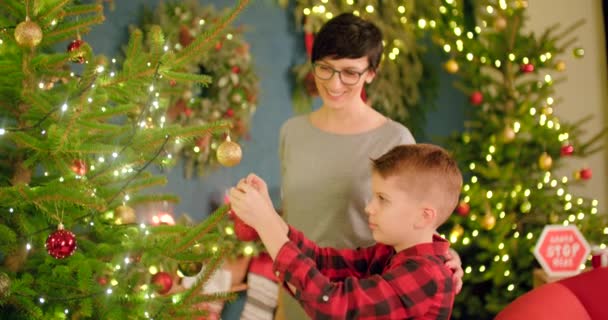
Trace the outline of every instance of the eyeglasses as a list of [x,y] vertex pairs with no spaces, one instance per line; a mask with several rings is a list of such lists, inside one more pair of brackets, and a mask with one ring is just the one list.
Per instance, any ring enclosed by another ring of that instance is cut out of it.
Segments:
[[369,67],[362,71],[361,72],[353,70],[345,69],[347,70],[337,70],[325,64],[321,64],[313,63],[313,72],[316,77],[322,80],[328,80],[332,78],[335,73],[337,73],[341,82],[345,85],[354,85],[358,83],[362,75],[369,70]]

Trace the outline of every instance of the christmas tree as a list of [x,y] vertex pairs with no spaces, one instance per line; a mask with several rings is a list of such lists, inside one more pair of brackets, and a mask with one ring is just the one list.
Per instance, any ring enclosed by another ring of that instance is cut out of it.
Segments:
[[527,2],[522,0],[509,1],[478,1],[471,5],[465,1],[447,1],[439,7],[434,38],[446,54],[445,70],[459,77],[457,85],[468,96],[471,107],[464,133],[454,134],[445,144],[453,151],[465,176],[462,200],[450,222],[442,230],[462,259],[465,272],[463,291],[456,297],[454,317],[464,319],[491,319],[508,303],[532,288],[533,269],[540,268],[532,253],[543,227],[551,224],[576,225],[590,243],[604,247],[608,232],[606,216],[598,213],[598,201],[573,195],[569,188],[574,184],[582,184],[591,177],[591,168],[582,168],[569,178],[555,173],[565,157],[584,157],[598,150],[597,142],[604,132],[600,132],[587,141],[580,140],[585,117],[576,123],[563,122],[553,113],[560,100],[553,84],[564,79],[566,64],[559,56],[570,52],[581,59],[585,50],[575,46],[577,22],[565,28],[549,27],[540,36],[525,30]]
[[[12,319],[42,319],[89,318],[112,319],[161,318],[189,319],[206,313],[198,304],[230,297],[223,293],[201,294],[201,288],[224,256],[223,249],[213,245],[219,236],[211,231],[227,211],[224,206],[197,226],[173,225],[150,226],[138,219],[133,208],[142,203],[178,200],[174,196],[139,192],[147,188],[163,184],[165,177],[152,175],[146,168],[171,163],[172,154],[165,148],[177,139],[190,142],[205,135],[229,133],[231,126],[228,120],[185,126],[169,123],[166,116],[170,94],[159,89],[166,83],[210,84],[208,75],[192,73],[185,66],[201,52],[212,49],[222,31],[246,5],[246,0],[240,1],[207,32],[193,39],[188,46],[177,52],[168,47],[160,27],[151,27],[145,36],[141,30],[133,30],[122,63],[94,54],[93,47],[83,37],[92,26],[104,22],[103,3],[83,4],[78,1],[13,1],[0,3],[0,66],[3,76],[0,80],[0,174],[3,179],[0,185],[0,315]],[[240,149],[233,143],[227,142],[218,146],[217,156],[220,163],[234,166],[240,159]],[[199,281],[187,290],[178,290],[175,285],[177,268],[184,275],[201,273]]]

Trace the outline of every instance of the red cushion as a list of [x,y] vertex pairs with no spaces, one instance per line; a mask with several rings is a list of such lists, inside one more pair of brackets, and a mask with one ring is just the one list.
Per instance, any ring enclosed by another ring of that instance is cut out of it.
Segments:
[[559,282],[568,288],[576,295],[591,317],[593,319],[608,319],[608,301],[605,296],[608,285],[608,267],[603,267],[584,272],[576,276],[564,279]]
[[[558,282],[543,285],[517,298],[498,314],[495,320],[520,320],[524,319],[545,320],[590,320],[592,319],[581,302],[573,292],[564,285]],[[608,318],[594,318],[593,319],[608,319]]]

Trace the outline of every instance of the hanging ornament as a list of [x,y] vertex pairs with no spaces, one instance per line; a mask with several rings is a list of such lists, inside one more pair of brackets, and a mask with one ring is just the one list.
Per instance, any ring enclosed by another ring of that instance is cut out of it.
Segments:
[[453,59],[450,59],[444,63],[444,68],[447,72],[451,74],[455,74],[459,70],[459,66],[457,62]]
[[191,32],[190,31],[185,25],[181,25],[179,31],[178,38],[179,43],[184,47],[188,46],[194,39]]
[[583,58],[585,53],[585,50],[582,48],[578,47],[573,50],[573,54],[575,58]]
[[534,71],[535,69],[534,65],[530,63],[525,63],[520,66],[520,71],[523,73],[530,73]]
[[87,166],[85,161],[81,159],[75,159],[72,164],[70,168],[75,174],[81,176],[85,176],[87,172]]
[[579,174],[581,179],[584,180],[588,180],[592,178],[592,170],[589,168],[584,168],[580,170]]
[[229,135],[226,140],[220,144],[217,150],[217,159],[220,164],[226,167],[232,167],[240,163],[242,156],[242,151],[240,146],[236,143],[231,141]]
[[486,213],[482,219],[481,224],[484,229],[489,230],[493,229],[496,223],[496,218],[493,214],[489,213]]
[[311,70],[305,77],[304,80],[304,85],[306,92],[309,96],[314,97],[318,96],[319,93],[316,84],[314,75]]
[[26,20],[18,24],[14,32],[14,36],[18,44],[23,47],[32,48],[38,45],[41,41],[43,37],[42,31],[39,25],[34,22],[30,21],[28,17]]
[[239,74],[241,70],[239,66],[234,66],[231,68],[231,72],[235,74]]
[[497,31],[502,31],[506,28],[507,24],[507,20],[502,16],[497,16],[493,23],[494,27]]
[[136,223],[136,216],[135,211],[134,209],[130,207],[125,205],[122,205],[117,207],[114,211],[114,213],[115,223],[121,225],[129,224],[133,224]]
[[70,43],[67,48],[67,52],[70,53],[70,58],[72,62],[79,63],[81,64],[85,62],[84,53],[81,49],[82,45],[86,42],[80,39],[76,39],[71,42]]
[[151,281],[154,286],[156,286],[156,292],[160,294],[164,294],[170,291],[172,287],[173,284],[173,280],[170,274],[162,271],[157,273],[152,277]]
[[195,276],[201,272],[203,265],[201,262],[186,262],[184,263],[179,263],[178,266],[178,270],[183,276],[187,277],[191,277]]
[[234,111],[232,108],[228,108],[225,113],[225,117],[230,118],[232,118],[233,117],[235,112]]
[[569,144],[565,145],[563,145],[560,150],[560,154],[563,156],[569,156],[573,154],[574,153],[574,149],[573,145]]
[[515,131],[514,130],[511,126],[506,126],[503,131],[502,135],[503,139],[504,142],[508,143],[514,140],[516,135]]
[[466,202],[462,201],[461,200],[456,209],[456,211],[459,215],[464,217],[468,215],[470,211],[470,205]]
[[565,61],[561,60],[556,63],[555,68],[557,71],[562,72],[566,70],[566,65]]
[[4,299],[10,295],[11,279],[6,273],[2,272],[0,272],[0,299]]
[[72,255],[75,251],[77,247],[77,244],[75,236],[72,232],[65,230],[63,224],[60,223],[57,230],[48,236],[46,242],[46,249],[49,255],[57,259],[62,259]]
[[313,45],[314,43],[314,34],[311,32],[305,32],[304,39],[306,52],[308,57],[311,57]]
[[450,233],[450,239],[454,238],[456,239],[461,237],[464,233],[464,229],[460,224],[456,224],[452,229]]
[[551,169],[552,165],[552,159],[550,155],[545,152],[543,152],[539,158],[538,161],[539,166],[542,170],[547,171]]
[[102,286],[108,285],[107,284],[108,282],[108,278],[105,276],[101,276],[97,278],[97,283]]
[[480,105],[483,101],[483,94],[479,91],[476,91],[472,92],[469,98],[470,103],[474,106],[476,106]]
[[234,232],[237,238],[241,241],[254,241],[259,239],[259,236],[255,229],[248,225],[236,215],[234,215]]

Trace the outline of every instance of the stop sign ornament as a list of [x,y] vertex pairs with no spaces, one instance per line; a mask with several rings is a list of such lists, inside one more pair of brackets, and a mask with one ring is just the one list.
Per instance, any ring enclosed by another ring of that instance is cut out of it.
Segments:
[[575,275],[580,272],[580,266],[584,263],[590,252],[590,247],[576,226],[548,225],[544,228],[534,250],[534,255],[549,276],[561,277]]

